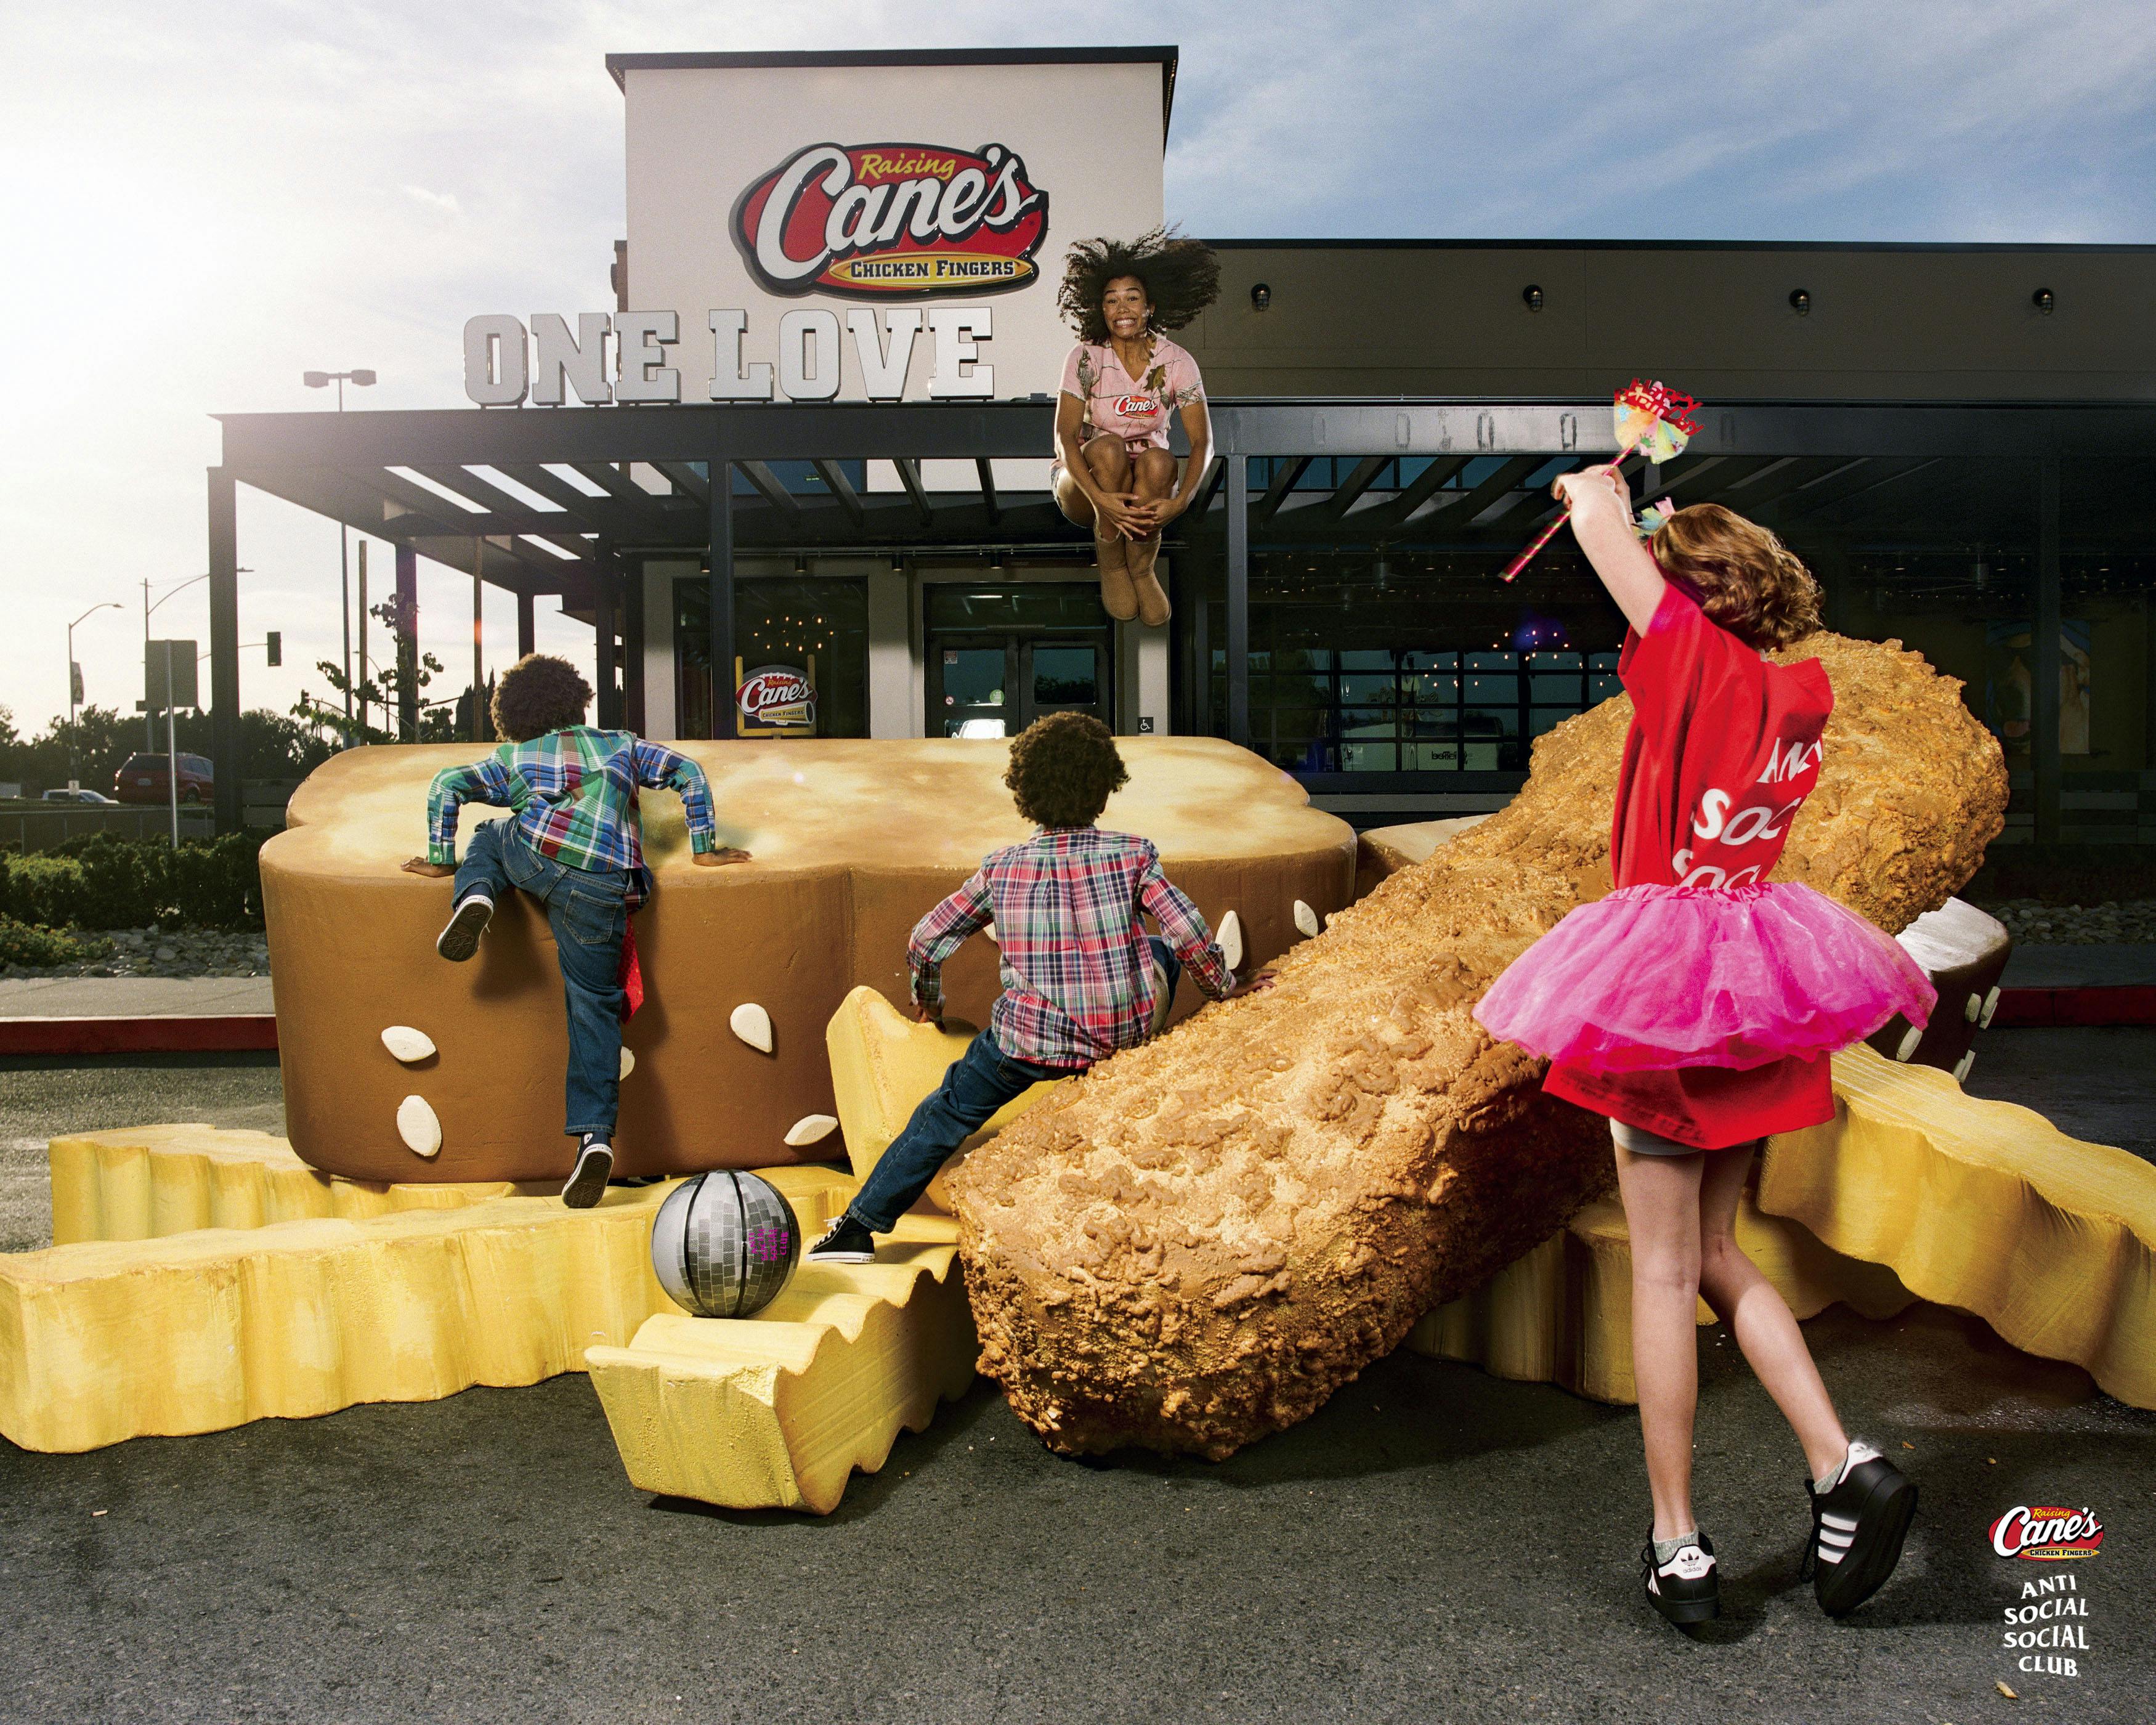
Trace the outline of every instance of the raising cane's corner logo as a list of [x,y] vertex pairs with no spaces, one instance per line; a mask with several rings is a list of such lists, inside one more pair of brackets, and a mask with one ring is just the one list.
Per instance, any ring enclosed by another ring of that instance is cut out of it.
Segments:
[[2089,1508],[2017,1506],[1993,1522],[1989,1530],[1990,1546],[1997,1557],[2031,1561],[2066,1561],[2095,1556],[2102,1545],[2105,1532],[2100,1521]]
[[[2091,1649],[2091,1602],[2075,1570],[2056,1569],[2039,1576],[2020,1571],[2019,1600],[2003,1606],[2002,1650],[2017,1654],[2014,1669],[2020,1676],[2076,1679],[2085,1676]],[[1995,1519],[1989,1527],[1989,1544],[1998,1558],[2056,1563],[2097,1555],[2104,1540],[2104,1527],[2092,1509],[2060,1506],[2017,1506]],[[2010,1699],[2020,1698],[2003,1680],[1997,1686]]]
[[1034,257],[1047,234],[1048,194],[1030,182],[1020,156],[999,142],[970,150],[909,143],[843,145],[820,142],[801,150],[746,188],[732,213],[732,235],[752,274],[767,290],[790,296],[818,292],[870,299],[962,292],[976,295],[1020,287],[1038,274]]

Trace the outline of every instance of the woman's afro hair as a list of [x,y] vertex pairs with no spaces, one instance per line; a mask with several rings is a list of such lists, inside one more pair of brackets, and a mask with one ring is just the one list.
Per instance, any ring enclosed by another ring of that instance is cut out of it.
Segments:
[[1088,827],[1099,818],[1111,794],[1127,783],[1128,773],[1108,727],[1091,714],[1066,711],[1037,719],[1014,740],[1004,783],[1012,790],[1019,814],[1045,828]]
[[501,675],[490,706],[495,736],[505,741],[521,742],[582,725],[593,695],[592,688],[575,666],[558,656],[535,653],[526,655]]
[[1216,254],[1202,241],[1181,236],[1172,228],[1160,227],[1128,243],[1103,238],[1077,242],[1070,248],[1057,302],[1060,313],[1083,341],[1103,345],[1110,339],[1101,306],[1109,284],[1121,277],[1135,277],[1143,284],[1152,310],[1147,326],[1150,331],[1175,331],[1188,324],[1218,298],[1220,271]]

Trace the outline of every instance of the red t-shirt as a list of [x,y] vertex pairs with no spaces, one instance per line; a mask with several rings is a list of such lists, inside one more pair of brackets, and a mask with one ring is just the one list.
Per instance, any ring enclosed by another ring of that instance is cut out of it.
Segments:
[[[1816,784],[1833,692],[1817,660],[1779,666],[1710,620],[1687,593],[1669,586],[1643,637],[1629,631],[1618,669],[1635,706],[1618,781],[1610,845],[1615,886],[1738,886],[1763,880],[1779,860],[1797,809]],[[1614,1074],[1594,1073],[1578,1062],[1553,1061],[1544,1086],[1553,1094],[1679,1142],[1712,1148],[1822,1122],[1832,1116],[1830,1060],[1792,1058],[1743,1070],[1711,1067]]]

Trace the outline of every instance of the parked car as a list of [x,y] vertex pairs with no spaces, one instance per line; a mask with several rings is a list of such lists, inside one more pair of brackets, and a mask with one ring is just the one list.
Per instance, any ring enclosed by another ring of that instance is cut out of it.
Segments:
[[87,788],[49,788],[42,793],[42,800],[49,803],[75,803],[111,806],[116,799]]
[[[171,799],[167,758],[164,754],[139,752],[129,757],[116,774],[115,792],[117,801],[127,803],[166,803]],[[182,804],[209,802],[214,793],[213,767],[208,757],[183,752],[177,755],[177,799]]]

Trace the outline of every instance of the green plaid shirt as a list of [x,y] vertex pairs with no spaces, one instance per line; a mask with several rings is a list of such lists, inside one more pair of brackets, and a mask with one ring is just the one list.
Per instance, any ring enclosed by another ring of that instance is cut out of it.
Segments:
[[439,865],[454,865],[459,809],[467,801],[511,809],[517,833],[536,850],[566,865],[589,871],[627,870],[637,875],[631,901],[640,902],[649,893],[649,875],[642,862],[638,805],[639,788],[671,789],[681,794],[693,851],[701,854],[716,848],[716,824],[707,779],[701,768],[685,756],[629,733],[578,726],[501,746],[481,762],[445,769],[434,777],[429,794],[429,860]]

